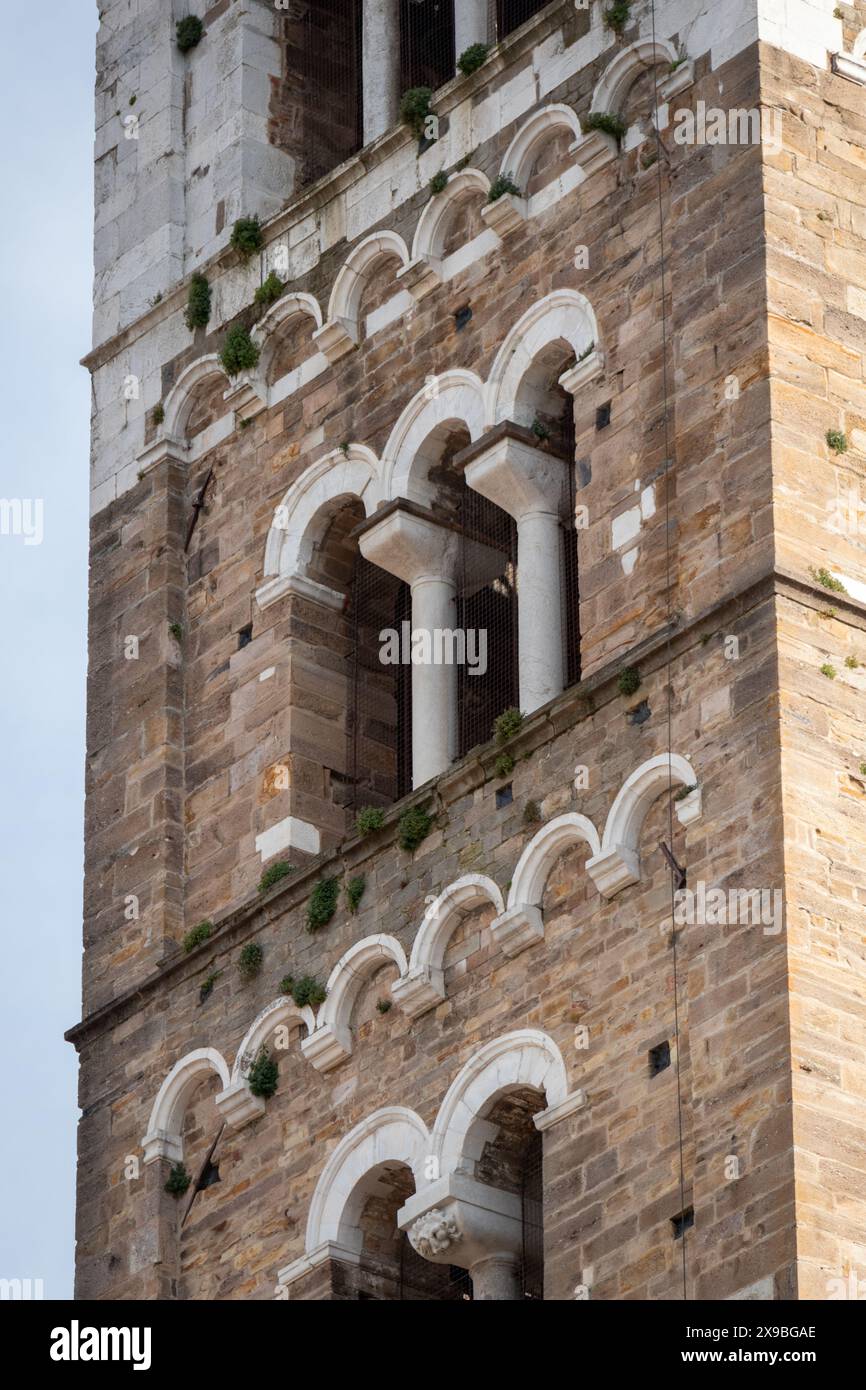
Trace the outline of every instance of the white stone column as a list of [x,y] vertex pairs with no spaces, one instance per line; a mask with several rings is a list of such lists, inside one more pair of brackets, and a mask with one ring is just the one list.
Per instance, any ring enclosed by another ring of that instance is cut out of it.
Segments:
[[562,613],[561,520],[567,466],[563,460],[531,445],[511,432],[498,430],[490,443],[465,450],[467,484],[512,516],[518,525],[518,608],[520,708],[528,715],[562,692],[565,682],[565,660]]
[[491,41],[488,31],[488,0],[455,0],[455,60],[471,45],[478,43],[487,43]]
[[362,61],[363,87],[363,136],[365,145],[378,137],[397,121],[399,100],[400,57],[399,0],[364,0],[363,12]]
[[472,1279],[474,1301],[515,1301],[521,1299],[520,1266],[523,1245],[522,1202],[518,1195],[479,1182],[462,1173],[454,1172],[414,1194],[398,1213],[398,1226],[407,1232],[410,1243],[421,1256],[433,1263],[444,1263],[468,1270]]
[[[454,531],[403,506],[397,506],[359,534],[359,546],[364,557],[410,585],[412,601],[412,631],[429,635],[432,657],[435,633],[456,628],[456,574],[460,539]],[[429,662],[412,666],[412,740],[413,786],[417,787],[445,771],[457,754],[457,671],[454,665]]]

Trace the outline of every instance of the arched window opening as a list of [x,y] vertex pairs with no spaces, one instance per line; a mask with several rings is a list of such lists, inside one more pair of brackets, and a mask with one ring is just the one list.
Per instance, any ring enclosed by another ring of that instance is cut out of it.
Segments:
[[295,95],[285,114],[287,145],[297,145],[296,124],[299,117],[303,128],[301,183],[314,183],[359,150],[363,143],[362,26],[363,0],[306,0],[302,6],[291,6],[286,17],[288,64],[286,91]]
[[493,1187],[520,1195],[522,1206],[522,1251],[519,1283],[523,1298],[539,1300],[544,1296],[543,1199],[542,1136],[533,1124],[533,1116],[545,1107],[544,1096],[533,1088],[521,1087],[500,1096],[484,1119],[486,1124],[496,1129],[495,1135],[487,1142],[475,1166],[474,1179]]
[[401,658],[410,654],[411,605],[410,586],[366,559],[355,546],[352,571],[349,612],[351,627],[351,708],[348,726],[353,807],[390,805],[412,790],[411,726],[412,722],[411,664]]
[[495,34],[495,41],[500,41],[546,7],[550,0],[491,0],[491,26]]
[[419,87],[428,87],[434,90],[451,79],[455,73],[455,45],[454,0],[400,0],[400,92]]

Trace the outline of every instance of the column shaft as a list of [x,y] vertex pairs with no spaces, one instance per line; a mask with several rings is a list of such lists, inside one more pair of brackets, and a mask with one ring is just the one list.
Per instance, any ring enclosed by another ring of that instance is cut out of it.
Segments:
[[565,685],[561,604],[561,537],[558,517],[549,513],[529,512],[518,518],[518,606],[520,708],[529,715],[560,693]]
[[412,631],[426,634],[431,662],[412,666],[412,721],[413,785],[418,786],[445,771],[457,753],[457,692],[456,667],[450,664],[434,664],[436,632],[454,627],[456,586],[452,580],[424,574],[412,581]]

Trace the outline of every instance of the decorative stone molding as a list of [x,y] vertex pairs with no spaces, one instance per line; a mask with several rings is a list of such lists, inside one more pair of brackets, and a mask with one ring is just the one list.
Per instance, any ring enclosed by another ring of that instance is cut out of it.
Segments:
[[391,988],[393,998],[403,1012],[410,1018],[418,1018],[445,1000],[444,972],[428,966],[413,972],[411,967],[408,975],[394,982]]
[[593,856],[598,855],[601,849],[598,833],[592,821],[581,813],[569,812],[556,818],[540,828],[524,848],[515,868],[508,896],[508,908],[519,905],[534,905],[540,907],[546,882],[551,866],[564,850],[575,844],[585,843]]
[[541,911],[537,906],[522,904],[510,908],[494,920],[491,926],[493,938],[506,957],[513,958],[544,938],[544,929]]
[[506,192],[492,202],[485,203],[481,210],[481,217],[487,227],[503,240],[524,225],[528,217],[528,209],[527,200],[521,196]]
[[444,1000],[444,958],[451,936],[465,913],[485,904],[491,904],[499,915],[504,908],[501,891],[493,880],[483,875],[465,875],[448,886],[428,905],[412,946],[407,977],[399,980],[392,987],[392,994],[401,1007],[412,1017],[417,1017]]
[[263,610],[288,595],[294,595],[315,602],[339,612],[345,607],[346,601],[345,595],[301,574],[280,576],[268,581],[257,590],[255,596],[258,607]]
[[329,301],[327,322],[312,335],[318,347],[333,364],[360,344],[362,337],[360,311],[364,292],[373,271],[385,259],[396,258],[402,267],[407,267],[410,258],[404,241],[396,232],[385,230],[367,236],[353,247],[335,280]]
[[586,1096],[582,1090],[578,1090],[567,1096],[558,1104],[542,1111],[533,1117],[533,1122],[537,1131],[544,1132],[574,1114],[586,1104]]
[[543,298],[526,311],[506,336],[494,360],[486,388],[487,430],[505,420],[528,427],[532,424],[535,412],[533,403],[521,404],[521,387],[539,354],[552,343],[563,340],[569,344],[576,359],[580,359],[588,348],[600,349],[600,337],[596,317],[588,300],[576,290],[560,289]]
[[222,378],[229,389],[232,385],[217,354],[207,354],[193,362],[183,370],[164,400],[164,417],[162,431],[164,438],[184,439],[189,416],[199,388],[206,382],[212,379]]
[[569,148],[569,153],[574,156],[587,178],[614,161],[619,153],[619,147],[615,138],[600,130],[590,129],[579,137]]
[[215,1104],[223,1120],[232,1128],[240,1129],[265,1113],[266,1106],[264,1098],[252,1095],[246,1080],[233,1081],[225,1090],[215,1097]]
[[675,811],[682,824],[689,825],[698,820],[701,814],[701,799],[696,776],[689,762],[682,755],[664,753],[647,760],[629,776],[617,795],[606,820],[600,852],[587,862],[586,868],[602,895],[609,898],[628,886],[640,881],[639,836],[646,814],[656,798],[674,783],[696,788],[684,801],[675,804]]
[[228,1087],[230,1078],[228,1068],[221,1054],[214,1048],[201,1048],[190,1052],[176,1062],[161,1085],[150,1114],[147,1132],[142,1140],[145,1165],[164,1157],[178,1163],[183,1157],[182,1131],[183,1121],[189,1100],[202,1081],[213,1073],[220,1078],[224,1090]]
[[333,366],[358,346],[360,341],[360,332],[358,324],[342,319],[329,319],[322,327],[314,331],[313,338],[319,350]]
[[419,1254],[428,1259],[445,1253],[463,1238],[455,1218],[434,1207],[413,1222],[408,1231],[408,1237],[411,1245]]
[[442,281],[447,233],[453,220],[455,206],[468,197],[474,195],[485,201],[491,185],[487,176],[477,169],[467,168],[450,175],[443,191],[432,198],[421,213],[414,237],[410,262],[398,273],[397,281],[420,301]]
[[636,78],[653,67],[664,64],[668,69],[680,57],[673,43],[663,38],[654,40],[650,37],[644,37],[621,49],[603,71],[593,93],[590,106],[591,112],[619,112],[625,94]]
[[604,373],[605,357],[603,352],[594,349],[573,367],[560,376],[559,383],[570,395],[576,396],[581,389],[599,378]]
[[434,259],[418,258],[409,262],[397,275],[397,282],[400,287],[408,291],[416,302],[423,301],[441,282],[441,263]]
[[840,52],[831,55],[831,68],[835,74],[861,85],[866,85],[866,59],[855,57],[851,54]]
[[309,1006],[299,1008],[288,996],[281,996],[269,1004],[257,1015],[240,1044],[232,1067],[231,1082],[214,1100],[225,1121],[234,1128],[241,1128],[261,1115],[265,1109],[264,1099],[252,1095],[247,1082],[247,1074],[262,1046],[266,1045],[276,1028],[291,1023],[299,1023],[311,1034],[315,1027],[315,1014]]
[[321,1072],[329,1071],[352,1053],[351,1015],[355,1000],[365,980],[385,962],[394,962],[402,978],[407,974],[407,962],[402,948],[395,938],[382,934],[365,937],[346,951],[332,971],[327,982],[327,996],[318,1013],[315,1029],[301,1043],[302,1054]]
[[465,426],[472,440],[477,439],[484,432],[485,400],[483,382],[474,372],[459,368],[447,371],[432,379],[412,397],[399,416],[385,447],[381,463],[382,496],[392,501],[401,497],[425,506],[433,500],[434,494],[426,475],[429,468],[439,462],[438,436],[453,429],[455,421]]
[[694,84],[694,61],[687,57],[684,62],[679,62],[674,70],[660,83],[658,88],[660,100],[667,103]]
[[501,162],[500,171],[502,175],[511,177],[519,188],[524,188],[528,186],[534,165],[542,148],[559,132],[566,131],[572,136],[572,143],[581,137],[581,126],[576,114],[572,108],[562,103],[552,103],[532,113],[519,129],[505,153]]

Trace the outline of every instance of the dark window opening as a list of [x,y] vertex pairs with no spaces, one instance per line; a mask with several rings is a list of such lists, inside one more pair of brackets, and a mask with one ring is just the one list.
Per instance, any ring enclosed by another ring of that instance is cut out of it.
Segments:
[[198,1180],[196,1187],[196,1192],[201,1191],[215,1184],[220,1182],[220,1177],[218,1164],[208,1160]]
[[543,1183],[542,1148],[543,1135],[537,1131],[530,1135],[523,1155],[522,1174],[522,1231],[523,1239],[522,1262],[522,1288],[524,1299],[542,1300],[544,1296]]
[[455,76],[455,61],[454,0],[400,0],[400,92],[419,87],[436,89]]
[[304,184],[315,182],[358,151],[363,143],[362,22],[362,0],[305,0],[303,22],[303,157],[302,180]]
[[463,534],[458,575],[457,627],[465,633],[467,656],[471,650],[476,662],[458,665],[458,758],[491,739],[494,720],[504,711],[519,704],[517,572],[517,527],[513,519],[472,488],[460,477],[460,524]]
[[546,7],[550,0],[494,0],[491,4],[491,22],[495,24],[495,41],[500,41]]
[[248,624],[238,631],[238,651],[251,643],[253,639],[253,624]]
[[650,1077],[655,1076],[671,1066],[670,1044],[667,1040],[650,1049],[649,1057]]
[[573,401],[571,395],[565,395],[561,421],[563,452],[566,464],[566,492],[562,523],[562,548],[561,552],[563,601],[562,605],[563,625],[563,647],[565,654],[565,680],[567,689],[581,680],[580,609],[578,550],[579,533],[576,518],[576,484],[575,469],[576,435]]
[[671,1219],[671,1223],[673,1230],[674,1239],[682,1238],[685,1232],[694,1226],[694,1212],[693,1207],[689,1207],[679,1214]]
[[410,656],[411,614],[411,594],[408,586],[369,561],[357,550],[350,589],[351,649],[351,704],[348,723],[350,775],[352,782],[351,801],[354,808],[389,805],[408,793],[412,786],[411,743],[411,665],[410,661],[383,662],[383,630],[394,634],[399,657]]
[[471,1278],[466,1270],[455,1266],[434,1264],[425,1259],[414,1250],[405,1233],[400,1243],[399,1301],[471,1301],[473,1297]]
[[496,805],[497,809],[503,808],[513,803],[513,788],[511,783],[506,786],[496,790]]
[[601,430],[609,426],[611,420],[612,402],[607,402],[597,408],[596,415],[596,430]]

